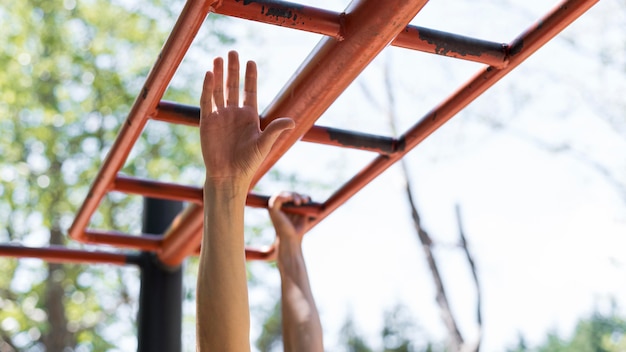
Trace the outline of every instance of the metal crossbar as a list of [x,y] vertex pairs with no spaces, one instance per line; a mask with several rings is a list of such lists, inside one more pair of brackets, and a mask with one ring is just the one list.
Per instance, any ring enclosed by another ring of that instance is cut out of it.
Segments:
[[[251,1],[229,0],[189,0],[186,4],[93,183],[69,231],[69,236],[76,241],[156,252],[161,261],[167,265],[178,266],[186,257],[199,253],[203,222],[202,188],[118,175],[146,124],[152,119],[170,123],[198,126],[200,108],[160,100],[207,15],[211,12],[325,35],[292,78],[261,115],[262,128],[279,116],[295,117],[296,129],[283,133],[253,179],[253,186],[296,142],[301,141],[369,151],[378,154],[371,162],[323,202],[284,210],[306,214],[313,218],[312,227],[321,221],[493,85],[595,4],[599,0],[565,0],[510,43],[501,44],[415,26],[408,25],[425,4],[427,0],[356,0],[342,13],[296,4],[272,0]],[[398,138],[386,137],[315,125],[316,121],[349,85],[388,44],[396,46],[485,64],[474,77],[429,112]],[[171,224],[164,237],[148,234],[134,235],[87,228],[104,195],[112,191],[192,203]],[[56,247],[40,248],[0,245],[0,256],[38,257],[48,261],[126,264],[133,262],[132,254],[81,251]],[[274,247],[245,249],[247,260],[268,260],[273,258]],[[267,207],[268,196],[249,193],[246,204],[250,207]]]

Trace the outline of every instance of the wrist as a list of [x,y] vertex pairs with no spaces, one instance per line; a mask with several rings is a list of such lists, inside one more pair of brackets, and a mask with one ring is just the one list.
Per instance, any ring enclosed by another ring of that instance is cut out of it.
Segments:
[[212,204],[213,207],[217,206],[224,210],[233,207],[241,208],[242,212],[245,205],[249,187],[249,181],[231,178],[225,179],[207,178],[205,182],[203,193],[203,199],[205,204]]
[[281,239],[278,245],[277,258],[277,264],[279,271],[284,272],[285,270],[290,271],[296,270],[296,268],[304,262],[303,254],[300,242],[291,240],[285,241]]
[[300,239],[295,236],[283,236],[279,238],[278,245],[278,256],[289,256],[295,254],[302,253],[302,243],[301,239]]
[[243,193],[247,194],[250,186],[250,180],[244,177],[211,177],[207,175],[205,181],[204,185],[205,189],[208,189],[214,191],[219,191],[230,192]]

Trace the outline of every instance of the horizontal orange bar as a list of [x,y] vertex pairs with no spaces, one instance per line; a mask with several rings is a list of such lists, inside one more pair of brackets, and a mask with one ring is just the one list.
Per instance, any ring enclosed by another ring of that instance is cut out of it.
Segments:
[[77,249],[70,249],[60,246],[53,246],[38,248],[13,245],[0,244],[0,256],[18,258],[34,258],[41,259],[47,262],[64,263],[93,264],[111,264],[122,265],[131,264],[130,256],[125,254],[79,250]]
[[203,192],[201,188],[176,184],[137,178],[118,175],[115,180],[113,190],[125,193],[142,195],[148,197],[178,201],[188,201],[202,204],[202,198]]
[[163,240],[162,236],[153,234],[131,235],[118,232],[88,229],[85,230],[83,235],[86,243],[93,243],[109,245],[124,248],[132,248],[147,251],[157,251],[160,247]]
[[[334,12],[318,8],[281,1],[250,1],[224,0],[216,7],[215,12],[219,14],[300,30],[332,37],[340,41],[344,39],[345,31],[346,14]],[[507,45],[473,38],[412,25],[408,25],[390,44],[395,46],[454,58],[477,62],[500,68],[507,65]]]
[[[374,152],[387,155],[395,152],[398,146],[398,140],[394,138],[375,135],[334,128],[313,125],[305,134],[302,138],[302,141],[320,144]],[[164,101],[160,101],[157,112],[151,117],[155,120],[191,126],[198,126],[200,113],[200,108],[198,107],[180,104]]]

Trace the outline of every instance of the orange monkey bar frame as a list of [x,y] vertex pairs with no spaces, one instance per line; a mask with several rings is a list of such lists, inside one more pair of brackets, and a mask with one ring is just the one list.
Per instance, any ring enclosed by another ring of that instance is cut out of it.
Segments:
[[[446,122],[594,5],[599,0],[565,0],[509,44],[500,44],[420,27],[407,25],[425,5],[427,0],[355,0],[343,14],[281,1],[188,0],[118,135],[69,231],[70,237],[76,241],[156,252],[160,260],[167,265],[177,266],[188,256],[198,253],[202,234],[203,217],[201,188],[117,175],[149,119],[194,126],[198,124],[199,108],[160,100],[205,18],[209,12],[321,34],[325,36],[274,100],[261,115],[262,128],[279,116],[291,116],[296,122],[296,129],[283,133],[253,179],[254,185],[298,140],[374,152],[379,155],[325,201],[302,207],[287,207],[285,211],[298,212],[313,217],[312,228],[394,163],[400,159]],[[387,45],[391,45],[486,64],[476,75],[423,117],[398,139],[314,125],[316,121],[348,86]],[[105,194],[112,191],[183,201],[192,203],[171,224],[164,237],[147,234],[137,236],[88,228],[89,222]],[[0,256],[37,257],[51,261],[127,264],[132,257],[123,254],[74,250],[55,247],[31,248],[0,244]],[[268,260],[273,258],[274,246],[266,248],[246,248],[247,260]],[[249,207],[266,207],[268,197],[250,193],[246,203]]]

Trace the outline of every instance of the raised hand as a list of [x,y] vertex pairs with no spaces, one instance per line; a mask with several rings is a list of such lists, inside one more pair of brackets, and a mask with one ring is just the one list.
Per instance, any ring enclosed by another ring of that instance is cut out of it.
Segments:
[[239,106],[239,61],[237,52],[231,51],[228,55],[228,69],[226,83],[224,92],[224,64],[222,58],[215,58],[213,72],[206,72],[200,104],[201,109],[200,130],[202,152],[207,172],[207,179],[217,180],[240,179],[249,183],[255,172],[270,150],[275,141],[283,130],[294,128],[295,124],[291,118],[280,118],[273,121],[261,132],[257,105],[257,75],[256,64],[250,60],[246,65],[243,106]]

